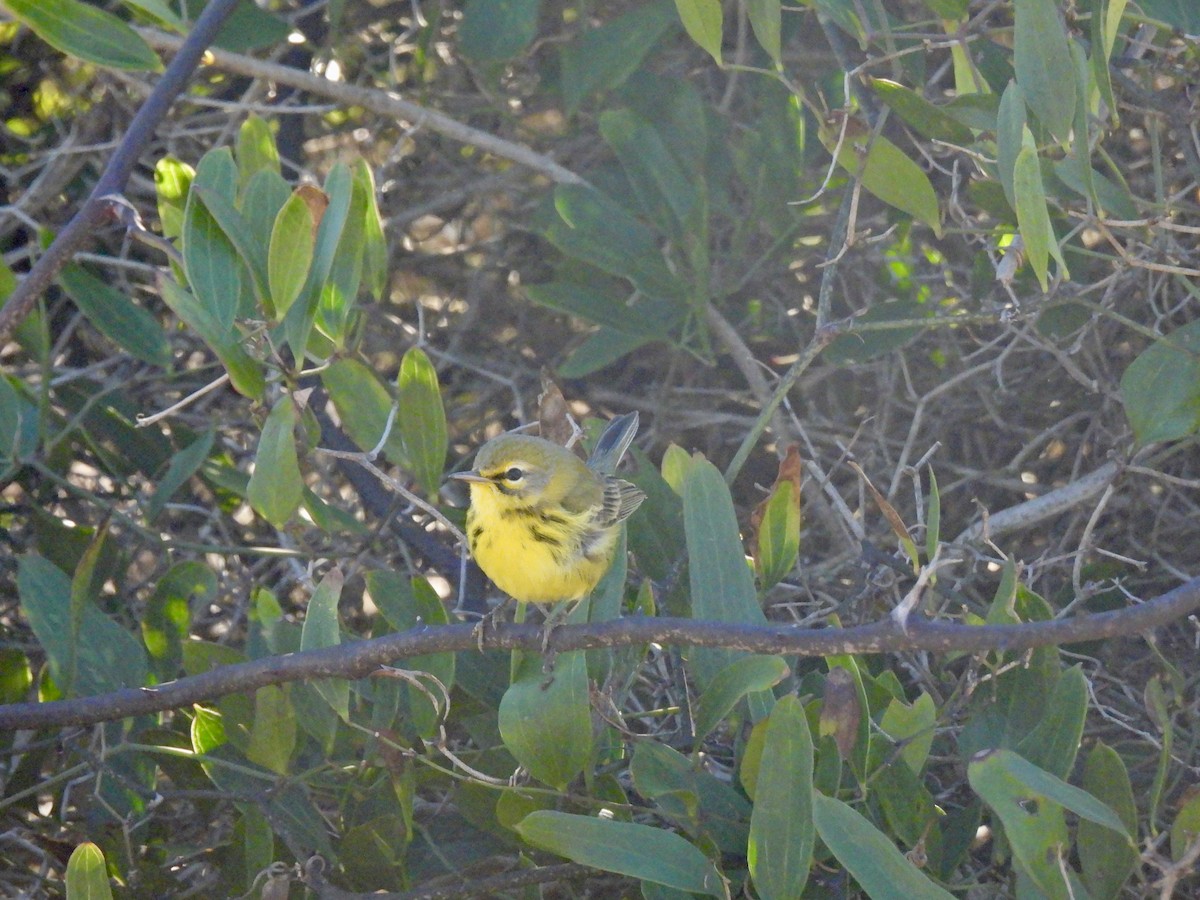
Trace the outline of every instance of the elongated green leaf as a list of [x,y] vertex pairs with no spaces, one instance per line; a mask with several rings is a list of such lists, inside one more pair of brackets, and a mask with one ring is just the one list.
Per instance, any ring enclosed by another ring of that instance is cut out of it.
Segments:
[[[308,605],[299,646],[302,651],[340,645],[341,641],[338,613],[338,605],[344,581],[344,577],[340,569],[334,568],[318,584]],[[332,678],[314,681],[312,685],[343,721],[349,721],[349,707],[350,685],[343,679]]]
[[299,194],[293,193],[280,210],[275,220],[271,234],[267,262],[270,295],[277,320],[282,318],[299,295],[308,277],[314,249],[314,221],[308,205]]
[[183,647],[188,638],[191,621],[190,613],[193,603],[199,610],[217,598],[217,578],[209,567],[197,561],[185,561],[175,565],[160,578],[148,602],[141,621],[142,637],[155,671],[163,682],[176,676],[183,660]]
[[778,701],[769,715],[756,783],[748,852],[749,867],[758,895],[766,900],[782,900],[800,896],[808,879],[816,836],[813,821],[813,743],[804,709],[797,697],[789,694]]
[[122,0],[123,4],[129,8],[138,10],[155,19],[170,30],[180,34],[186,33],[188,29],[187,23],[178,15],[176,11],[170,8],[165,0]]
[[254,709],[249,742],[246,753],[248,759],[280,775],[286,775],[291,754],[295,744],[297,729],[296,713],[288,699],[287,693],[283,687],[275,685],[267,685],[256,690],[254,694]]
[[516,662],[517,671],[499,706],[499,729],[506,748],[535,778],[562,791],[590,759],[593,739],[585,651],[557,654],[552,675],[544,674],[541,658],[535,654],[521,654]]
[[777,66],[781,61],[781,0],[747,0],[746,11],[756,39]]
[[720,0],[675,0],[676,8],[685,30],[695,43],[711,55],[719,67],[722,63],[721,49],[723,32],[723,13]]
[[361,190],[367,202],[364,214],[362,275],[369,293],[377,300],[381,300],[388,283],[388,246],[383,230],[383,224],[377,201],[377,190],[372,170],[365,160],[360,159],[354,167],[353,176],[357,190]]
[[370,202],[367,192],[368,184],[356,177],[351,179],[351,199],[343,228],[326,283],[322,290],[318,307],[317,325],[321,333],[330,339],[339,348],[344,346],[347,326],[355,309],[363,272],[367,212]]
[[1082,737],[1088,702],[1087,680],[1078,664],[1062,672],[1054,687],[1041,722],[1019,742],[1016,749],[1029,762],[1061,778],[1066,778],[1073,768]]
[[788,675],[789,669],[782,657],[770,656],[747,656],[734,661],[718,673],[700,697],[693,715],[695,740],[697,748],[705,738],[747,693],[768,690]]
[[880,731],[897,742],[906,741],[901,752],[901,757],[914,774],[920,774],[928,757],[934,736],[936,709],[933,699],[928,693],[922,693],[910,706],[895,698],[889,703],[880,722]]
[[277,527],[283,527],[300,506],[303,484],[299,467],[294,430],[298,421],[294,400],[286,394],[275,403],[264,425],[255,459],[255,467],[248,486],[247,497],[252,507],[269,522]]
[[760,589],[764,592],[776,584],[791,571],[797,561],[800,543],[800,499],[797,480],[778,480],[761,509],[763,514],[757,533],[757,549],[755,559],[760,581]]
[[[1127,840],[1110,829],[1085,819],[1078,824],[1077,844],[1083,879],[1093,900],[1116,900],[1138,861],[1138,852]],[[1082,787],[1118,814],[1129,834],[1137,832],[1137,808],[1129,776],[1124,761],[1116,751],[1099,740],[1087,755],[1083,766]]]
[[523,52],[536,35],[540,0],[469,0],[462,8],[462,20],[458,34],[461,50],[467,56],[479,62],[500,62],[514,58]]
[[69,264],[59,273],[59,281],[88,320],[103,334],[135,357],[153,365],[168,367],[172,358],[170,347],[165,334],[155,317],[122,293],[96,278],[78,265]]
[[865,818],[845,803],[820,793],[814,793],[813,818],[819,836],[836,858],[850,873],[872,900],[950,900],[953,896],[930,880],[905,857],[889,839]]
[[92,603],[83,604],[78,611],[80,619],[78,633],[86,637],[73,646],[71,642],[71,580],[50,561],[40,556],[30,554],[19,558],[17,587],[22,609],[49,662],[51,673],[57,685],[63,685],[73,659],[77,673],[74,684],[74,692],[81,697],[123,688],[145,686],[148,672],[143,647],[130,633],[107,617]]
[[[861,123],[853,120],[847,123],[844,136],[838,148],[839,128],[825,126],[819,129],[819,136],[826,149],[832,153],[837,149],[837,161],[844,170],[859,177],[864,188],[882,201],[930,226],[939,237],[942,232],[937,195],[924,171],[898,147],[882,134],[873,138]],[[865,149],[869,140],[869,149]]]
[[977,754],[968,765],[968,776],[971,786],[1000,817],[1013,850],[1025,873],[1043,893],[1056,900],[1070,896],[1058,857],[1069,844],[1064,808],[1129,840],[1123,822],[1112,810],[1090,794],[1070,785],[1011,751],[1001,749]]
[[1126,414],[1139,444],[1180,439],[1200,431],[1200,321],[1195,321],[1175,330],[1146,349],[1129,365],[1121,379],[1120,388]]
[[[745,557],[730,493],[719,470],[704,458],[699,456],[691,460],[683,482],[684,525],[688,551],[691,594],[691,614],[694,618],[716,621],[764,624],[766,620],[758,604],[753,575]],[[733,651],[703,649],[693,651],[700,687],[705,690],[719,671],[737,657]]]
[[413,347],[403,356],[397,382],[399,408],[398,422],[409,465],[420,484],[429,495],[435,496],[442,479],[448,440],[447,425],[436,370],[426,354],[418,347]]
[[631,334],[606,327],[601,327],[574,349],[564,363],[558,367],[558,373],[562,378],[576,379],[591,374],[612,364],[635,350],[652,342],[653,338]]
[[185,204],[195,172],[192,167],[173,157],[166,156],[159,159],[155,165],[155,173],[154,178],[156,187],[157,209],[164,237],[174,241],[182,234]]
[[697,848],[675,833],[644,825],[545,810],[530,813],[514,829],[530,844],[587,866],[694,893],[720,897],[725,896],[724,882],[709,859]]
[[1061,142],[1067,141],[1073,120],[1076,95],[1074,90],[1075,76],[1069,43],[1056,0],[1014,0],[1014,65],[1017,81],[1022,87],[1026,101],[1043,126]]
[[584,32],[577,40],[562,47],[560,54],[564,105],[568,114],[573,116],[584,100],[594,93],[611,90],[621,85],[642,63],[646,55],[667,29],[679,20],[670,2],[647,2],[636,6],[598,27]]
[[[322,373],[322,380],[337,408],[342,427],[359,448],[365,451],[373,450],[383,436],[393,405],[393,401],[386,388],[373,371],[356,359],[343,358],[336,361]],[[394,422],[384,446],[384,452],[392,462],[407,466],[407,456],[399,429]]]
[[604,111],[599,120],[601,134],[617,155],[633,188],[633,193],[649,217],[665,232],[684,242],[694,233],[707,234],[706,183],[698,173],[686,171],[670,150],[657,128],[637,114],[627,109]]
[[67,900],[112,900],[112,894],[103,854],[99,847],[92,843],[84,843],[77,846],[69,859],[65,876]]
[[183,234],[183,256],[189,285],[197,298],[220,326],[223,340],[228,340],[234,331],[233,324],[236,315],[241,287],[241,267],[237,251],[211,211],[207,208],[197,187],[205,187],[198,178],[203,171],[204,162],[190,191],[184,215]]
[[[257,296],[264,301],[268,300],[267,264],[267,246],[265,241],[251,229],[250,225],[232,201],[222,193],[200,184],[193,184],[193,193],[198,194],[207,212],[212,216],[224,237],[233,248],[244,265]],[[242,308],[239,312],[244,315],[250,311]],[[243,287],[239,279],[238,290]],[[256,309],[254,315],[262,315]]]
[[659,248],[660,236],[633,216],[616,201],[594,189],[576,185],[559,185],[554,194],[556,217],[546,223],[545,236],[563,252],[589,263],[611,274],[628,279],[651,298],[679,302],[687,295],[687,287],[668,267]]
[[117,17],[95,6],[74,0],[3,0],[3,4],[17,18],[53,47],[67,54],[97,65],[121,69],[159,71],[162,67],[157,55],[141,37]]
[[635,302],[628,302],[628,289],[619,292],[571,282],[549,282],[530,286],[524,290],[529,299],[544,306],[644,340],[648,337],[663,339],[683,320],[684,312],[681,307],[642,297]]
[[1048,288],[1048,258],[1050,245],[1055,239],[1048,212],[1045,193],[1036,150],[1030,146],[1024,146],[1017,155],[1014,166],[1014,195],[1018,224],[1025,247],[1025,253],[1043,291]]
[[176,492],[202,465],[212,447],[216,431],[211,428],[204,432],[191,443],[173,455],[167,470],[159,480],[152,495],[146,504],[145,511],[147,521],[152,522],[157,518]]
[[1017,202],[1014,186],[1014,171],[1017,157],[1022,148],[1023,136],[1026,132],[1026,115],[1024,95],[1019,84],[1015,81],[1010,81],[1001,97],[998,111],[996,116],[997,160],[998,176],[1009,204],[1015,211]]
[[891,80],[873,77],[870,84],[883,102],[911,127],[928,138],[960,145],[969,145],[973,139],[972,131],[946,112],[915,91]]
[[217,355],[228,372],[233,386],[242,394],[252,399],[260,399],[265,388],[265,378],[260,364],[248,355],[241,345],[239,336],[235,329],[226,329],[217,319],[213,311],[204,306],[196,297],[167,277],[160,277],[158,283],[160,295],[173,312],[202,338]]
[[236,152],[240,190],[244,190],[254,175],[263,170],[280,174],[281,166],[275,140],[268,123],[256,115],[251,115],[243,122],[238,134]]

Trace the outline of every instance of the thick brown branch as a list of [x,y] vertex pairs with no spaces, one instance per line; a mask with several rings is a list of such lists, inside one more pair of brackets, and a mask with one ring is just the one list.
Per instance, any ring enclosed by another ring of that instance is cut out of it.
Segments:
[[[593,624],[561,627],[551,635],[550,646],[555,652],[651,644],[732,648],[756,653],[810,656],[914,650],[975,653],[1022,650],[1038,646],[1128,636],[1172,622],[1200,608],[1200,578],[1195,578],[1161,596],[1138,606],[1107,613],[1019,625],[975,626],[927,621],[910,621],[906,632],[891,620],[845,629],[804,629],[786,625],[755,626],[674,618],[628,618]],[[172,709],[270,685],[310,678],[363,678],[383,665],[424,654],[474,649],[477,641],[473,625],[459,624],[440,627],[425,627],[356,643],[227,666],[151,688],[130,688],[104,695],[45,703],[25,703],[0,706],[0,729],[87,725]],[[539,650],[543,642],[541,625],[505,625],[487,633],[487,647],[498,650]]]

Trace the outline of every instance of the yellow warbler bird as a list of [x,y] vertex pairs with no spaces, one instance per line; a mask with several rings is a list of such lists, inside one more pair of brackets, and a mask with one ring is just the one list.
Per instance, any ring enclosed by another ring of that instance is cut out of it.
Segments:
[[546,604],[581,599],[591,592],[612,563],[621,523],[637,509],[646,496],[638,487],[612,474],[638,429],[638,416],[636,412],[614,418],[605,429],[587,463],[566,448],[539,437],[511,433],[498,436],[479,448],[473,470],[452,473],[449,477],[469,483],[470,505],[465,523],[470,552],[487,576],[501,589],[520,603]]

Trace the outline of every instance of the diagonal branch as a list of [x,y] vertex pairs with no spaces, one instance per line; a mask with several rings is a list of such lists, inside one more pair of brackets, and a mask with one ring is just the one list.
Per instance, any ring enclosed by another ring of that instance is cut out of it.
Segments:
[[[817,656],[852,653],[867,654],[913,650],[978,653],[1022,650],[1039,646],[1120,637],[1140,633],[1181,618],[1200,608],[1200,580],[1199,576],[1154,599],[1137,606],[1101,614],[1012,625],[975,626],[922,620],[909,622],[905,631],[891,619],[847,629],[807,629],[785,624],[758,626],[675,618],[625,618],[600,623],[561,626],[550,635],[549,646],[554,652],[659,644],[732,648],[762,654]],[[88,725],[177,708],[265,686],[311,678],[361,678],[395,661],[426,654],[476,649],[479,639],[473,624],[457,624],[438,627],[423,627],[360,642],[226,666],[155,687],[129,688],[103,695],[53,702],[0,705],[0,729]],[[541,624],[505,625],[487,633],[487,645],[494,650],[541,650],[544,636]]]

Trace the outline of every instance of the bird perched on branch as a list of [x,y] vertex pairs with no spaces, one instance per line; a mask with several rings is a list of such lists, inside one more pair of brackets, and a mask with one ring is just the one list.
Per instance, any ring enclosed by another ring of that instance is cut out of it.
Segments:
[[542,605],[579,600],[590,594],[612,563],[621,525],[646,498],[637,486],[612,475],[638,429],[638,414],[633,412],[611,419],[586,463],[567,448],[536,436],[508,433],[495,438],[480,447],[472,470],[453,473],[448,477],[466,482],[470,489],[470,505],[466,521],[466,533],[471,553],[486,575],[519,603]]

